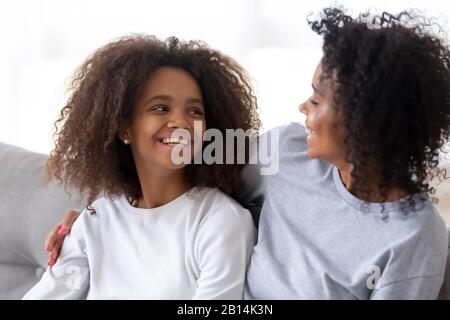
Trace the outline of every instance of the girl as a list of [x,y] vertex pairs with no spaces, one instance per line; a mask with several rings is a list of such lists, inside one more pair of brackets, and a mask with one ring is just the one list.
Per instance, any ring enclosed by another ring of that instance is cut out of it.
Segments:
[[255,240],[255,229],[250,214],[230,197],[236,195],[242,165],[214,165],[175,164],[172,160],[173,149],[183,143],[182,152],[197,153],[193,141],[179,139],[173,135],[176,129],[183,129],[194,138],[194,126],[201,128],[201,137],[206,129],[215,128],[225,134],[225,129],[258,129],[260,125],[256,111],[256,101],[244,70],[233,60],[199,42],[180,42],[174,37],[162,42],[151,36],[137,35],[123,38],[100,49],[81,66],[73,81],[72,94],[57,123],[57,143],[47,163],[49,177],[77,188],[88,197],[89,206],[84,210],[67,237],[57,263],[47,269],[41,280],[25,295],[25,299],[242,299],[246,266]]

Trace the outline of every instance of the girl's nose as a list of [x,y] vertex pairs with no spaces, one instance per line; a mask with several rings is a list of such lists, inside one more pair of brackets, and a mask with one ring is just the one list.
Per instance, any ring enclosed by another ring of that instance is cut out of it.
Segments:
[[185,114],[175,113],[173,114],[172,114],[168,121],[167,126],[171,128],[181,128],[186,129],[189,127],[189,123],[187,120]]

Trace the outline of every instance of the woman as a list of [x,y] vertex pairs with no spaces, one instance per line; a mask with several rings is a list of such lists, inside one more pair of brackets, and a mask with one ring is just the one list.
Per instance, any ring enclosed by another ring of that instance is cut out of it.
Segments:
[[450,52],[446,42],[428,34],[428,20],[411,12],[404,12],[396,16],[384,13],[380,16],[362,15],[354,19],[337,9],[325,9],[320,20],[310,22],[313,30],[324,37],[323,56],[312,78],[313,95],[299,107],[306,116],[306,126],[292,124],[281,129],[280,174],[264,179],[261,189],[265,199],[259,226],[259,240],[254,249],[247,276],[247,297],[260,299],[271,298],[360,299],[435,299],[443,282],[448,242],[446,227],[427,196],[434,191],[428,182],[439,175],[438,162],[439,150],[450,135]]
[[[260,299],[436,299],[443,280],[447,250],[447,233],[445,225],[433,206],[427,194],[434,193],[429,181],[442,176],[438,168],[439,150],[450,136],[450,51],[445,41],[432,34],[429,21],[414,12],[403,12],[396,16],[386,13],[376,17],[366,13],[354,19],[337,8],[326,8],[319,19],[310,23],[313,30],[324,37],[323,56],[312,80],[313,95],[299,107],[306,116],[306,126],[294,123],[279,129],[280,141],[279,172],[272,176],[259,176],[254,166],[248,166],[245,173],[247,185],[241,192],[242,203],[263,200],[258,232],[258,242],[254,249],[247,274],[246,297]],[[62,237],[53,233],[49,242],[55,256]],[[69,225],[74,215],[69,213],[63,223]],[[263,144],[270,132],[259,140]]]

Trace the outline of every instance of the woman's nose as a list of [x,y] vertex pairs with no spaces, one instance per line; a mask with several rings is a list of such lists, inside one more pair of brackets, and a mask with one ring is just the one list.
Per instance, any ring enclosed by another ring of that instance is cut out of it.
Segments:
[[305,103],[301,103],[299,106],[299,111],[304,114],[306,115],[307,113],[306,105]]

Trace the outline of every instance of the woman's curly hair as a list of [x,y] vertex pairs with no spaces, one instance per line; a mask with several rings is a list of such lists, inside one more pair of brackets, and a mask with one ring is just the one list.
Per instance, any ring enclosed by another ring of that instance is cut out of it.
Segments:
[[[225,135],[225,129],[260,129],[260,122],[257,111],[256,98],[245,70],[234,60],[198,41],[183,42],[174,37],[162,41],[152,36],[138,34],[124,37],[101,48],[85,61],[76,72],[70,87],[70,96],[55,125],[56,130],[55,134],[56,144],[47,163],[48,180],[53,179],[68,186],[77,188],[81,194],[87,195],[89,205],[101,194],[108,196],[124,194],[130,197],[137,197],[142,192],[130,147],[124,144],[119,138],[118,134],[124,122],[129,124],[137,101],[149,76],[157,69],[164,66],[179,68],[189,73],[197,82],[201,90],[205,106],[206,128],[217,128]],[[187,181],[191,186],[203,186],[216,187],[234,197],[240,185],[242,164],[223,165],[199,165],[189,164],[185,172]]]
[[354,165],[352,174],[355,179],[358,193],[367,195],[368,176],[366,168],[374,168],[382,180],[378,186],[382,196],[386,199],[386,191],[393,187],[400,189],[404,195],[435,193],[429,182],[437,176],[441,182],[446,173],[438,168],[439,153],[449,138],[450,132],[450,51],[444,36],[440,38],[435,34],[445,34],[437,24],[413,10],[404,11],[396,16],[385,12],[380,15],[374,15],[368,12],[353,18],[340,8],[326,8],[321,13],[320,19],[308,21],[313,31],[324,37],[322,65],[324,77],[334,80],[334,106],[342,118],[346,132],[347,160]]

